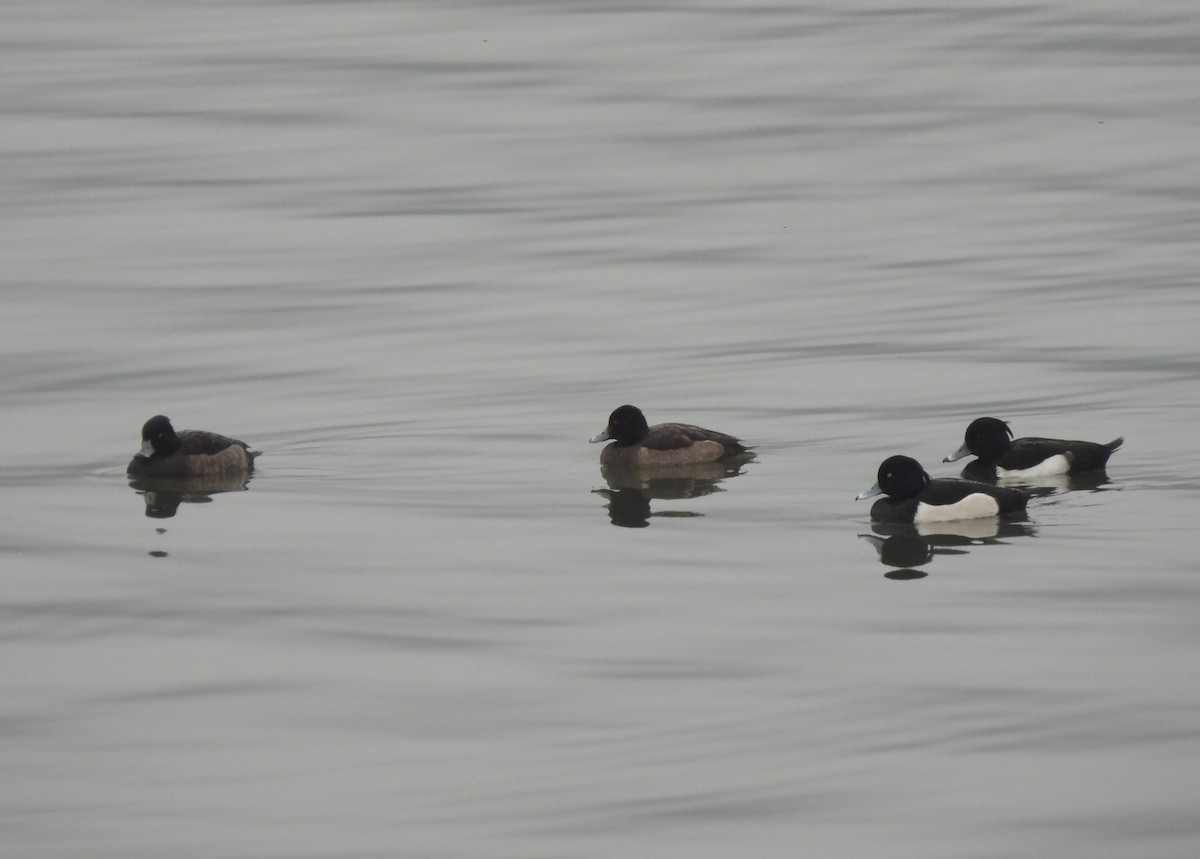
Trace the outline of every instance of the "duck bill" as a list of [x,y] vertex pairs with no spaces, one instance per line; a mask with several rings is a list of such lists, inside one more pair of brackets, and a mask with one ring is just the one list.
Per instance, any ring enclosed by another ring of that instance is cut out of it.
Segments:
[[605,430],[589,439],[589,443],[596,443],[611,440],[612,437],[607,430]]
[[137,452],[136,456],[148,459],[153,455],[155,451],[151,440],[146,440],[139,451]]
[[956,461],[972,454],[970,450],[965,444],[944,458],[943,461],[947,463]]
[[855,500],[862,500],[882,494],[882,491],[877,482],[869,488],[865,490],[856,496]]

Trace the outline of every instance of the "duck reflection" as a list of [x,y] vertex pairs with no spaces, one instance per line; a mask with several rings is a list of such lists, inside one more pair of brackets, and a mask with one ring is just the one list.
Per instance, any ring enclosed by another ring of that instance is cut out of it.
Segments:
[[923,578],[927,574],[915,568],[927,565],[937,556],[967,555],[973,547],[988,545],[1002,545],[1009,539],[1036,535],[1036,531],[1031,522],[1021,519],[980,518],[976,519],[920,524],[876,522],[871,523],[873,533],[857,535],[875,547],[881,564],[894,568],[885,576],[894,579],[910,579]]
[[143,498],[145,505],[145,515],[150,518],[162,519],[174,517],[181,503],[208,503],[213,500],[212,496],[220,493],[246,491],[253,473],[239,472],[185,478],[133,478],[128,485]]
[[647,527],[651,517],[693,517],[705,515],[699,512],[682,510],[651,511],[651,500],[689,500],[725,490],[718,485],[723,481],[743,473],[743,466],[754,457],[750,454],[746,456],[702,463],[654,468],[626,468],[601,466],[601,475],[608,484],[608,489],[598,489],[592,491],[608,499],[607,509],[612,524],[621,527],[638,528]]

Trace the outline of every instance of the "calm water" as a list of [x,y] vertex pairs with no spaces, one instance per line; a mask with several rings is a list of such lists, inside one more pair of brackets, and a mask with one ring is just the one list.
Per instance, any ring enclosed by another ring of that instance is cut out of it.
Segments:
[[[1200,21],[1191,2],[970,5],[509,2],[309,3],[49,2],[6,3],[0,60],[4,205],[0,210],[2,397],[0,671],[0,821],[7,854],[24,857],[699,857],[812,855],[846,857],[1183,857],[1200,851],[1200,622],[1197,276],[1200,224]],[[1007,417],[1019,434],[1127,440],[1102,481],[1042,487],[1024,522],[952,525],[932,534],[873,527],[859,493],[887,454],[910,453],[938,475],[972,417]],[[738,470],[606,479],[587,440],[622,402],[745,437],[759,456]],[[235,434],[265,451],[246,491],[143,495],[123,477],[143,420],[161,411],[183,426]]]

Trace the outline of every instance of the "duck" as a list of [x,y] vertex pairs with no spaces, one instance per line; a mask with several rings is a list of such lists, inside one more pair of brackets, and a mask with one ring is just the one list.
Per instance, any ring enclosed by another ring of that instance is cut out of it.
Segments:
[[1110,456],[1123,445],[1124,437],[1119,437],[1107,443],[1032,437],[1013,439],[1013,431],[1007,422],[993,417],[983,417],[973,420],[967,428],[962,446],[946,457],[943,462],[953,462],[972,454],[978,458],[964,469],[964,475],[986,474],[994,478],[1032,478],[1062,474],[1076,474],[1104,469]]
[[1030,495],[1019,490],[958,478],[931,478],[916,459],[896,454],[884,460],[879,467],[875,484],[857,496],[856,501],[882,494],[886,496],[875,502],[871,510],[871,518],[876,521],[899,523],[917,523],[941,522],[1018,514],[1025,510]]
[[749,449],[737,438],[727,434],[688,424],[666,423],[650,426],[641,410],[633,405],[623,405],[611,412],[605,430],[589,439],[591,443],[611,441],[601,452],[601,465],[611,467],[648,467],[686,465],[710,462],[747,453]]
[[247,472],[253,470],[254,459],[262,452],[250,450],[249,446],[240,440],[205,431],[185,430],[176,432],[167,416],[156,415],[145,422],[142,428],[143,447],[134,455],[127,468],[128,475],[135,477],[162,478],[183,478],[208,476],[240,471]]

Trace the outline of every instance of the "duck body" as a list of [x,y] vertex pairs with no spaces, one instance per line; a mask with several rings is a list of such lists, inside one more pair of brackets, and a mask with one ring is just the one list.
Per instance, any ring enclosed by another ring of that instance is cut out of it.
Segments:
[[184,430],[176,432],[167,417],[159,415],[147,420],[142,429],[143,446],[127,466],[129,476],[157,478],[186,478],[252,471],[254,460],[261,452],[250,450],[248,445],[240,440],[205,431]]
[[729,435],[689,424],[667,423],[649,426],[641,410],[631,405],[623,405],[612,412],[605,430],[590,439],[592,443],[610,441],[601,454],[601,465],[618,468],[671,466],[711,462],[727,457],[747,453],[748,449],[739,439]]
[[977,419],[968,426],[962,446],[945,458],[944,462],[952,462],[969,455],[975,455],[978,460],[968,465],[964,473],[974,476],[985,472],[1001,478],[1031,478],[1062,474],[1075,474],[1104,469],[1111,454],[1120,448],[1124,440],[1120,437],[1106,443],[1034,437],[1012,438],[1012,430],[1006,422],[995,418],[986,417]]
[[871,517],[874,521],[900,523],[920,523],[941,522],[1019,514],[1025,510],[1029,496],[1019,490],[958,478],[931,478],[916,460],[905,456],[893,456],[885,460],[879,467],[876,484],[856,497],[860,500],[883,494],[872,506]]

